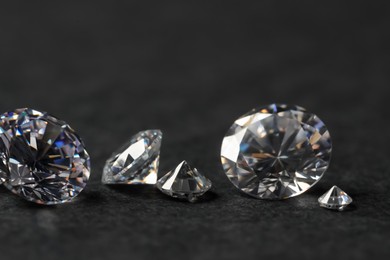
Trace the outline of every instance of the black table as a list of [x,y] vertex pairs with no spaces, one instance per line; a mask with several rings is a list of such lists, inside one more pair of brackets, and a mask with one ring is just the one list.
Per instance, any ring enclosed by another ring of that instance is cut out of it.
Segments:
[[[263,259],[267,257],[311,259],[363,259],[389,255],[390,238],[389,115],[389,5],[359,1],[352,3],[320,4],[309,1],[300,2],[260,1],[236,2],[129,2],[117,3],[100,1],[82,4],[25,1],[23,5],[12,2],[0,8],[0,111],[28,106],[47,111],[68,121],[83,137],[92,157],[93,171],[88,187],[73,203],[54,207],[38,206],[24,201],[0,188],[0,259],[160,259],[164,258],[193,259]],[[274,102],[298,104],[319,115],[330,129],[334,144],[333,160],[329,171],[315,187],[301,196],[289,200],[273,202],[257,200],[242,194],[231,185],[224,174],[219,161],[220,144],[226,131],[236,118],[254,107]],[[160,176],[185,159],[205,173],[215,184],[204,202],[192,204],[169,199],[154,188],[141,186],[109,187],[101,185],[100,178],[105,159],[131,135],[141,130],[159,128],[164,132],[160,170]],[[355,202],[349,211],[338,213],[318,207],[317,198],[334,184],[338,185],[352,196]]]

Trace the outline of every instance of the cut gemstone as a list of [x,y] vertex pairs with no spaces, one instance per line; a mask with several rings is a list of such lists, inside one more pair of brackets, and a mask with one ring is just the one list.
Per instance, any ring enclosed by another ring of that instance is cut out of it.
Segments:
[[148,130],[140,132],[131,138],[126,144],[109,158],[106,163],[103,171],[102,180],[103,184],[156,184],[157,180],[157,175],[159,163],[160,151],[162,136],[162,132],[159,130]]
[[221,151],[221,161],[226,174],[232,183],[240,190],[253,197],[263,199],[284,199],[299,195],[307,190],[320,180],[329,165],[332,147],[330,135],[324,123],[315,115],[307,112],[302,107],[272,104],[268,106],[252,110],[235,121],[223,140]]
[[157,186],[163,193],[172,197],[182,199],[186,199],[191,202],[197,201],[197,198],[201,196],[210,189],[212,185],[211,181],[201,174],[196,168],[192,168],[186,161],[183,161],[172,171],[169,172],[164,176],[157,182]]
[[329,209],[337,210],[341,211],[345,209],[353,201],[351,197],[339,188],[337,186],[333,186],[333,187],[319,198],[318,201],[321,207],[323,207]]
[[27,200],[40,204],[44,204],[48,205],[65,203],[71,200],[79,194],[85,187],[90,175],[90,158],[84,147],[83,143],[79,137],[69,125],[62,121],[44,112],[37,111],[32,109],[18,109],[13,112],[4,113],[1,117],[0,126],[0,147],[1,167],[3,174],[4,185],[11,191]]
[[0,128],[0,184],[1,184],[5,181],[7,177],[8,167],[7,168],[8,162],[8,158],[10,143],[10,137],[8,133],[1,127]]

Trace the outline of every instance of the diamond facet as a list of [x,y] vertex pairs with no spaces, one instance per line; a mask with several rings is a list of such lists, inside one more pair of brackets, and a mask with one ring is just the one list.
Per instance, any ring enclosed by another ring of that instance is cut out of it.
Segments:
[[44,112],[37,111],[32,109],[17,109],[16,111],[4,113],[1,117],[0,124],[0,156],[2,160],[0,163],[5,187],[27,200],[40,204],[44,204],[48,205],[65,203],[71,200],[79,194],[85,187],[90,175],[90,158],[84,147],[83,143],[79,137],[69,125],[62,121]]
[[318,200],[320,206],[329,209],[337,210],[341,211],[345,209],[348,205],[352,203],[352,198],[346,193],[336,186],[333,186],[330,190],[321,196]]
[[252,110],[235,121],[223,140],[221,151],[221,161],[226,174],[230,180],[237,188],[251,196],[262,199],[285,199],[301,194],[318,182],[328,167],[331,155],[332,146],[329,133],[323,122],[315,115],[307,112],[302,107],[272,104],[268,106]]
[[6,180],[7,176],[8,169],[7,165],[10,143],[10,137],[8,133],[0,126],[0,184],[1,184]]
[[157,175],[159,163],[160,150],[162,138],[162,132],[159,130],[145,130],[147,131],[142,131],[130,138],[128,142],[108,159],[105,165],[102,178],[102,182],[105,184],[156,184],[157,180]]
[[186,161],[183,161],[173,170],[169,172],[164,176],[157,182],[157,186],[163,193],[172,197],[182,199],[186,199],[191,202],[197,201],[197,198],[201,196],[210,189],[212,185],[211,181],[201,174],[196,168],[192,168]]

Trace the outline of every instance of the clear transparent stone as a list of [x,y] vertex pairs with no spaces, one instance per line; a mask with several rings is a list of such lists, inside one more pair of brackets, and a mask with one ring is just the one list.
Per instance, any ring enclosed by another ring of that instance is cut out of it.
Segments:
[[6,180],[7,176],[8,168],[8,163],[7,165],[10,143],[10,137],[8,133],[2,128],[0,126],[0,184],[1,184]]
[[331,189],[321,196],[318,200],[320,206],[329,209],[337,210],[341,211],[345,209],[348,205],[352,203],[352,198],[346,193],[342,190],[336,186],[333,186]]
[[48,205],[65,203],[76,197],[85,187],[90,175],[90,158],[80,138],[68,124],[46,113],[31,109],[18,109],[14,111],[5,113],[1,116],[0,127],[0,150],[2,177],[5,187],[27,200],[40,204],[44,204]]
[[224,170],[229,179],[238,189],[251,196],[262,199],[284,199],[299,195],[307,190],[320,180],[329,165],[332,147],[330,135],[324,123],[315,115],[307,112],[302,107],[272,104],[261,108],[255,109],[237,119],[227,133],[223,141],[221,151],[221,159]]
[[129,141],[109,158],[106,163],[103,171],[102,180],[103,184],[156,184],[157,180],[157,175],[159,163],[160,151],[162,136],[162,132],[159,130],[145,130],[147,131],[142,131],[131,137]]
[[186,161],[183,161],[174,169],[158,180],[157,185],[158,189],[160,190],[165,194],[175,198],[183,199],[187,199],[188,201],[193,202],[197,200],[197,198],[201,196],[210,189],[212,185],[211,181],[201,174],[196,168],[192,168]]

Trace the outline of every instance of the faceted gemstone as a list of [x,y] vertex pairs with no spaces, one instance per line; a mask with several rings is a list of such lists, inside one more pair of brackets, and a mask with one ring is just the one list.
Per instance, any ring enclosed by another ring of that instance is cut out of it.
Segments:
[[323,207],[329,209],[337,210],[341,211],[345,209],[353,201],[351,197],[339,188],[337,186],[333,186],[333,187],[319,198],[318,201],[321,207]]
[[80,138],[70,126],[64,122],[44,112],[25,108],[5,113],[1,116],[0,127],[0,162],[4,184],[11,191],[27,200],[40,204],[44,204],[48,205],[68,202],[77,196],[85,187],[90,175],[90,158],[84,147],[84,145]]
[[8,157],[8,153],[10,145],[10,137],[8,133],[6,132],[0,127],[0,184],[2,184],[5,180],[7,176],[8,169],[7,165]]
[[156,184],[157,180],[157,175],[159,163],[160,151],[162,136],[162,132],[159,130],[145,130],[147,131],[142,131],[130,138],[128,142],[108,159],[105,165],[102,178],[102,182],[105,184]]
[[221,151],[221,159],[224,170],[229,179],[237,188],[251,196],[262,199],[285,199],[301,194],[318,182],[328,167],[331,155],[332,146],[329,133],[323,122],[315,115],[307,112],[302,107],[272,104],[268,106],[254,109],[236,120],[227,133],[223,141]]
[[172,197],[182,199],[186,199],[191,202],[197,201],[197,198],[201,196],[210,189],[212,185],[211,181],[201,174],[196,168],[192,168],[186,161],[182,161],[173,171],[171,171],[164,176],[157,182],[157,186],[163,193]]

